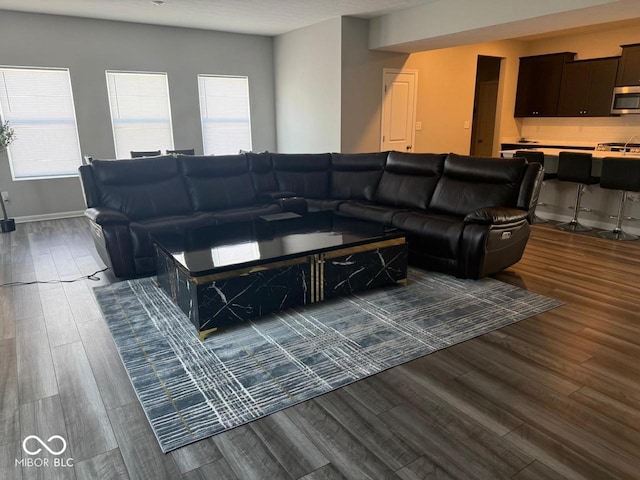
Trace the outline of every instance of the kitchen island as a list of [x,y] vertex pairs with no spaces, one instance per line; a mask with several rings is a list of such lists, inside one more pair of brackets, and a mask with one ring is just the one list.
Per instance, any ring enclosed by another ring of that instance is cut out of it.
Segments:
[[[612,230],[615,226],[615,218],[609,218],[617,214],[620,196],[619,191],[603,189],[598,184],[587,186],[582,201],[582,207],[591,211],[579,213],[580,222],[595,229]],[[540,196],[541,205],[537,206],[536,213],[540,218],[568,223],[572,216],[572,209],[575,202],[575,184],[570,182],[562,182],[555,180],[546,180],[543,185]],[[591,153],[593,157],[591,175],[599,178],[602,168],[602,159],[608,157],[622,158],[640,161],[640,153],[628,153],[624,154],[620,151],[605,151],[596,149],[548,148],[529,143],[517,149],[508,149],[500,151],[501,157],[510,158],[519,150],[525,150],[542,151],[545,155],[545,171],[549,173],[557,173],[558,161],[558,156],[561,151],[585,153]],[[629,194],[624,216],[640,220],[640,194]],[[625,220],[623,224],[623,230],[636,235],[640,234],[640,221]]]
[[503,158],[511,158],[519,150],[525,150],[540,151],[545,154],[545,171],[549,173],[555,173],[557,170],[559,153],[562,151],[581,153],[591,153],[593,157],[591,174],[595,177],[599,177],[601,173],[602,163],[602,159],[608,157],[623,158],[627,158],[631,160],[640,160],[640,154],[636,153],[628,153],[624,154],[621,152],[593,150],[562,148],[564,149],[555,148],[532,148],[528,146],[525,148],[520,148],[516,150],[502,150],[500,153]]

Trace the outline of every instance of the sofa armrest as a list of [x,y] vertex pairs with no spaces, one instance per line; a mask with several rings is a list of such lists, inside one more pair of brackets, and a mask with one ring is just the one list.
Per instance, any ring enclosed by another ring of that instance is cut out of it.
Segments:
[[307,213],[308,209],[307,203],[305,199],[301,197],[290,197],[286,198],[282,198],[275,200],[275,203],[280,206],[283,212],[291,212],[296,213],[300,215]]
[[271,191],[269,192],[261,192],[257,194],[257,199],[264,201],[271,201],[286,198],[296,197],[297,195],[296,193],[289,191]]
[[526,220],[529,212],[521,209],[500,207],[486,207],[475,210],[464,217],[464,224],[500,225],[504,225]]
[[481,224],[473,223],[465,225],[460,243],[460,249],[458,255],[458,269],[456,276],[463,278],[472,278],[476,279],[491,275],[516,263],[522,258],[530,233],[530,224],[525,220],[506,224]]
[[99,208],[95,207],[93,208],[88,208],[85,212],[85,216],[86,216],[96,223],[100,225],[117,224],[129,224],[130,220],[127,216],[120,212],[116,210],[105,208]]

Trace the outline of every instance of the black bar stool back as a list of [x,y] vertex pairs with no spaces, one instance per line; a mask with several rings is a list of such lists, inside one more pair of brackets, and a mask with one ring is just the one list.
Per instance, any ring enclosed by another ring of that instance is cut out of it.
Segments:
[[557,176],[558,181],[577,183],[577,191],[573,219],[569,222],[556,225],[556,228],[566,231],[577,232],[584,232],[592,230],[591,228],[583,225],[578,222],[578,214],[581,209],[581,204],[582,196],[587,185],[598,184],[599,178],[591,176],[592,166],[592,153],[564,152],[559,152],[559,158]]
[[[532,150],[517,150],[514,156],[519,157],[525,158],[531,163],[540,163],[544,168],[545,164],[545,157],[544,152],[540,151]],[[545,170],[543,180],[549,180],[557,178],[557,173],[550,173]]]
[[[540,163],[544,168],[545,157],[544,152],[540,151],[532,150],[517,150],[514,156],[517,157],[526,158],[528,162],[533,163]],[[558,176],[554,173],[547,173],[545,169],[543,180],[542,187],[544,187],[544,181],[554,179]],[[538,216],[534,212],[533,223],[548,223],[548,220],[542,218]],[[542,202],[538,202],[537,205],[540,206],[545,206],[546,204]]]
[[607,189],[620,190],[621,192],[616,225],[613,231],[599,232],[598,235],[602,237],[617,240],[634,240],[639,237],[622,231],[622,224],[624,217],[624,210],[627,198],[627,192],[640,192],[640,159],[618,158],[607,157],[603,159],[600,183],[601,188]]

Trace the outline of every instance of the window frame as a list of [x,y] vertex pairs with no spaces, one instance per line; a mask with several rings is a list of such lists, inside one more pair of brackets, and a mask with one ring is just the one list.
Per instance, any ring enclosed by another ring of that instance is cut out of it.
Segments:
[[[126,157],[118,157],[118,145],[114,120],[110,89],[109,86],[109,74],[145,75],[163,75],[165,79],[167,104],[169,114],[168,125],[169,123],[170,143],[170,148],[166,148],[169,150],[175,149],[175,144],[173,128],[173,114],[171,104],[168,72],[148,71],[126,70],[121,70],[107,69],[105,72],[105,78],[107,90],[107,100],[109,105],[110,119],[111,123],[114,149],[114,158],[129,159],[131,154],[128,151]],[[152,148],[139,148],[135,150],[154,150],[158,149],[163,150],[163,147],[154,147]]]
[[[71,111],[73,115],[73,122],[75,133],[74,137],[77,148],[77,167],[82,166],[82,149],[80,143],[76,110],[70,70],[68,67],[53,67],[31,66],[21,66],[0,64],[0,70],[53,71],[66,72]],[[54,179],[75,178],[79,177],[79,173],[77,170],[73,173],[45,174],[30,176],[24,176],[16,177],[14,166],[14,162],[11,144],[6,150],[6,152],[11,173],[12,181],[18,182],[36,180]],[[11,126],[11,119],[7,119],[5,114],[2,111],[2,107],[0,104],[0,119],[9,121]],[[20,133],[16,133],[17,139]]]
[[[198,101],[200,117],[203,151],[204,155],[227,155],[220,153],[208,153],[206,149],[207,143],[205,135],[205,118],[209,118],[203,116],[203,105],[201,100],[202,94],[200,90],[200,78],[223,78],[244,79],[246,82],[246,96],[248,120],[248,134],[249,145],[247,150],[252,150],[253,146],[252,121],[251,110],[251,102],[249,80],[249,75],[236,75],[214,74],[198,74],[197,77]],[[237,154],[239,151],[230,154]]]

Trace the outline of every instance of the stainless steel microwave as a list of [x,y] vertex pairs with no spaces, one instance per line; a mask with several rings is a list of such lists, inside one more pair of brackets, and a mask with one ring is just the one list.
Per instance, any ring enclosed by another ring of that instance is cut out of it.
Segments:
[[640,86],[629,86],[625,87],[614,87],[611,110],[611,114],[640,114]]

